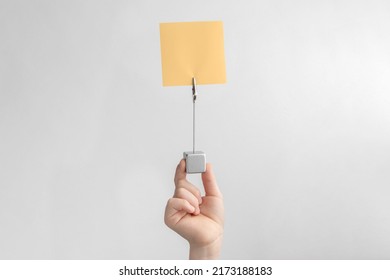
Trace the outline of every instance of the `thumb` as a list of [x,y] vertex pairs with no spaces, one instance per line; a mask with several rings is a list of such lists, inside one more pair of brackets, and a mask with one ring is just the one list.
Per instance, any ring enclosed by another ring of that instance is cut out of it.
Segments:
[[220,191],[214,175],[212,165],[209,163],[207,163],[206,168],[206,172],[202,173],[202,179],[206,195],[207,196],[213,196],[222,197],[222,195]]

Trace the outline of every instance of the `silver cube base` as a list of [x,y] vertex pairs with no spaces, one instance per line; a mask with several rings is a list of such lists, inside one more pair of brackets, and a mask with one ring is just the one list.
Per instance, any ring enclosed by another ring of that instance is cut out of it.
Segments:
[[185,152],[183,153],[183,157],[186,161],[186,173],[191,174],[198,173],[202,173],[206,171],[206,157],[205,153],[201,151],[197,151],[193,152],[192,151],[190,152]]

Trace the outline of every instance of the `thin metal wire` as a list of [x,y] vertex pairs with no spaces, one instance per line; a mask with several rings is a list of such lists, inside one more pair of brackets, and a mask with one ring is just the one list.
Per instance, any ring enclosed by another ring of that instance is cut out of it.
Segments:
[[195,153],[195,101],[193,101],[193,153]]
[[194,76],[192,79],[193,88],[192,86],[193,107],[193,153],[195,153],[195,104],[197,95],[196,88],[196,80]]

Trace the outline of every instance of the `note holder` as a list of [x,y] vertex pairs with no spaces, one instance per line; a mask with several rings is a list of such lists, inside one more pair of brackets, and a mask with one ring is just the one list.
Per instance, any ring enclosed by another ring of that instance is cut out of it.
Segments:
[[193,149],[192,151],[188,151],[183,153],[183,157],[186,161],[186,173],[190,174],[201,173],[205,172],[206,170],[206,155],[204,152],[200,151],[195,151],[195,119],[196,115],[195,114],[195,105],[197,96],[196,81],[195,77],[193,77],[192,80],[192,89],[193,111],[193,125],[192,123],[193,129]]
[[193,116],[193,144],[192,151],[187,151],[182,154],[186,162],[186,172],[190,174],[197,173],[202,173],[206,171],[206,156],[204,152],[195,150],[195,107],[197,96],[197,85],[216,84],[221,84],[226,83],[226,72],[224,50],[223,21],[199,21],[197,22],[174,22],[160,23],[160,42],[161,50],[162,82],[163,86],[192,86]]

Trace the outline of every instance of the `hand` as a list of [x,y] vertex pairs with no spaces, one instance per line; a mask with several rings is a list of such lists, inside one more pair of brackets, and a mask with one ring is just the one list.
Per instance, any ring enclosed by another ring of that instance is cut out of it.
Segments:
[[205,191],[205,196],[201,197],[200,191],[186,179],[185,165],[186,163],[183,158],[177,167],[174,181],[176,186],[173,198],[169,198],[165,211],[165,221],[166,225],[179,234],[189,242],[190,246],[190,259],[215,259],[219,257],[223,234],[224,215],[223,198],[217,184],[213,173],[211,164],[206,164],[206,172],[202,173],[202,179]]

